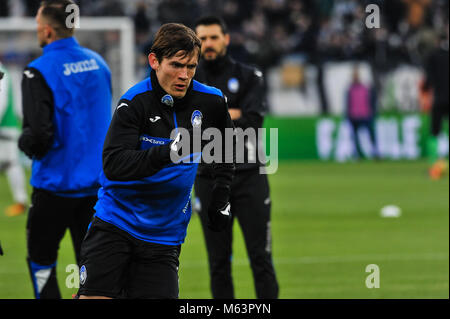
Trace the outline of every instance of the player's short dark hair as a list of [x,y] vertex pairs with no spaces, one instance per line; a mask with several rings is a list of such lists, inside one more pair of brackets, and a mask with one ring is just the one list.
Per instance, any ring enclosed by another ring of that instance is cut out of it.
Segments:
[[219,25],[223,34],[227,34],[228,33],[228,29],[226,24],[224,20],[220,17],[218,16],[208,15],[210,16],[205,16],[198,19],[195,23],[195,28],[200,25],[207,25],[205,26],[214,25]]
[[45,0],[41,2],[40,6],[42,9],[41,13],[44,18],[48,20],[49,24],[52,26],[56,33],[57,37],[61,38],[65,38],[73,36],[74,32],[74,27],[70,28],[67,26],[66,21],[71,12],[66,12],[67,5],[75,5],[74,1],[70,0]]
[[179,51],[184,51],[186,57],[197,50],[198,55],[200,56],[201,42],[193,30],[182,24],[176,23],[169,23],[162,25],[156,34],[151,48],[150,53],[154,53],[159,62],[164,58],[170,58],[175,55]]

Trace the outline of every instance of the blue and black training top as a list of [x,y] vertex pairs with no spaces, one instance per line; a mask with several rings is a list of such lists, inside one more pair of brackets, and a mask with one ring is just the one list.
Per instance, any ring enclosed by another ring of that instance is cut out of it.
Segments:
[[[159,84],[153,70],[150,76],[127,91],[119,101],[106,137],[103,152],[103,171],[101,175],[101,188],[98,194],[99,199],[95,207],[96,212],[95,216],[127,232],[140,240],[170,245],[178,245],[184,242],[187,228],[191,215],[191,204],[190,197],[198,166],[197,160],[186,163],[172,163],[162,166],[159,161],[158,146],[170,143],[171,132],[181,128],[192,129],[195,116],[200,114],[202,131],[211,127],[217,128],[225,135],[225,128],[234,128],[228,112],[226,101],[220,90],[192,81],[185,96],[181,99],[175,99],[172,107],[161,102],[166,93]],[[214,164],[216,186],[229,188],[232,180],[234,163]]]

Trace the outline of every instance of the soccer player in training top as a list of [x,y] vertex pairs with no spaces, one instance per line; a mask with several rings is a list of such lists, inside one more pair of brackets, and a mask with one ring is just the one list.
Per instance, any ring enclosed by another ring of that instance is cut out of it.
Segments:
[[[236,216],[242,229],[253,273],[257,298],[277,298],[279,289],[272,261],[271,246],[270,213],[271,206],[270,201],[268,180],[266,174],[260,174],[260,168],[264,165],[256,160],[259,147],[259,141],[248,138],[245,142],[244,161],[240,164],[238,158],[240,150],[236,149],[236,168],[235,177],[232,184],[230,198],[232,217]],[[260,71],[252,67],[234,61],[227,53],[227,47],[230,40],[224,21],[217,17],[205,17],[196,22],[196,32],[202,43],[202,56],[196,76],[197,80],[206,84],[214,86],[222,90],[227,97],[230,115],[236,128],[257,130],[262,126],[266,105],[264,95],[262,75]],[[212,294],[214,298],[234,298],[234,292],[231,274],[232,246],[232,223],[222,232],[213,232],[207,228],[207,209],[211,198],[212,172],[208,167],[201,166],[195,184],[195,193],[200,202],[200,214],[208,252]]]
[[[176,161],[178,152],[195,145],[191,138],[196,129],[216,128],[224,138],[226,128],[233,128],[225,99],[221,91],[192,80],[199,60],[201,43],[194,31],[181,24],[170,23],[162,26],[156,33],[148,59],[151,67],[150,77],[129,89],[119,101],[106,137],[103,152],[103,172],[95,216],[82,246],[82,258],[80,264],[80,281],[79,298],[178,298],[178,271],[180,248],[185,239],[187,227],[191,216],[191,193],[199,161]],[[227,226],[230,220],[228,197],[234,169],[232,155],[230,160],[212,162],[215,174],[212,183],[211,199],[209,207],[209,221],[212,229],[220,230]]]
[[29,64],[24,70],[22,83],[23,107],[23,129],[19,141],[19,148],[32,159],[31,183],[33,190],[27,224],[28,264],[36,298],[61,298],[56,278],[56,266],[59,244],[68,227],[70,230],[77,260],[82,240],[92,217],[99,187],[99,176],[101,169],[101,151],[106,132],[111,119],[111,90],[110,71],[104,60],[96,53],[80,46],[73,36],[75,30],[65,24],[70,11],[66,12],[67,6],[74,5],[72,1],[66,0],[42,1],[36,17],[37,25],[37,37],[43,50],[43,55]]

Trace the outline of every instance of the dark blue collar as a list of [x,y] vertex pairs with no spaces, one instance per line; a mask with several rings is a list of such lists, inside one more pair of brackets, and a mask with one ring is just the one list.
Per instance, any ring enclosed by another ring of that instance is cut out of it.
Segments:
[[47,45],[43,48],[43,52],[46,53],[50,51],[59,49],[64,48],[79,46],[79,44],[77,40],[73,37],[67,37],[69,38],[65,38],[57,40]]

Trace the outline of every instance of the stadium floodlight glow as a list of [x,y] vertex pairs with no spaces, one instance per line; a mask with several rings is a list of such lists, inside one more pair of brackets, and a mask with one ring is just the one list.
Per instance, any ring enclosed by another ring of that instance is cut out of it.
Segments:
[[[126,91],[129,87],[135,84],[135,62],[136,58],[135,54],[134,27],[132,19],[125,17],[80,17],[80,26],[75,33],[75,38],[79,32],[100,31],[118,31],[120,35],[119,40],[120,59],[119,64],[120,71],[118,71],[120,78],[120,91],[122,92]],[[34,18],[12,17],[8,18],[0,18],[0,32],[19,32],[21,31],[36,32],[36,22]]]

